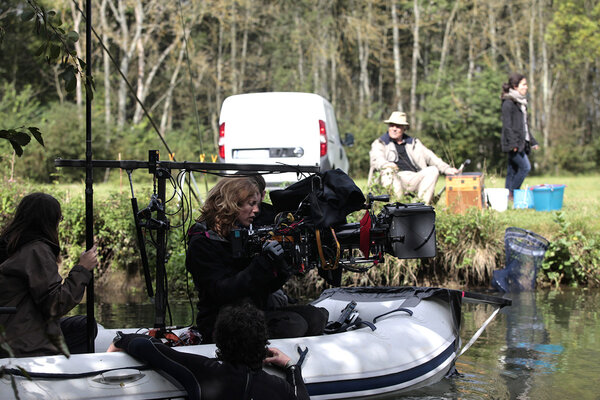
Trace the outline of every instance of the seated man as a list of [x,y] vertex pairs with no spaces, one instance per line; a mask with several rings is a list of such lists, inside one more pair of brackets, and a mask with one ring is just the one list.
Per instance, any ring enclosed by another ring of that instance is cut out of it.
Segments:
[[430,204],[433,198],[435,186],[440,172],[446,175],[454,175],[459,171],[455,168],[451,167],[423,145],[421,141],[405,134],[409,126],[405,113],[394,111],[384,123],[388,123],[388,131],[372,143],[370,153],[371,170],[380,170],[381,184],[385,186],[392,185],[396,197],[401,197],[405,191],[416,192],[418,197],[427,204]]
[[[177,351],[161,343],[149,336],[137,334],[119,335],[107,351],[125,351],[130,355],[146,362],[154,368],[161,369],[179,382],[187,391],[189,399],[235,399],[276,400],[280,399],[299,400],[310,399],[302,378],[300,365],[293,365],[289,357],[278,349],[267,347],[267,329],[263,313],[249,304],[226,307],[220,312],[216,322],[214,337],[217,348],[217,359]],[[268,364],[285,370],[285,380],[262,370],[263,364]]]

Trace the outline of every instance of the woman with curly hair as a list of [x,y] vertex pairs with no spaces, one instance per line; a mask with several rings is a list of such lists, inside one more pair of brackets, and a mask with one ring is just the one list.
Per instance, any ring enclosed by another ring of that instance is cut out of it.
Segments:
[[252,257],[246,256],[234,257],[230,235],[235,234],[234,229],[246,229],[251,225],[259,209],[260,192],[254,179],[246,177],[236,177],[221,179],[210,191],[196,223],[188,232],[188,249],[186,257],[186,267],[192,276],[199,298],[197,309],[196,324],[205,344],[213,341],[213,329],[218,312],[223,306],[244,303],[250,303],[265,312],[270,338],[293,337],[321,334],[327,322],[328,314],[326,310],[309,305],[301,305],[291,306],[279,304],[276,309],[271,305],[277,303],[270,298],[284,285],[290,276],[286,271],[282,247],[277,241],[269,241],[265,243],[261,254]]
[[[301,373],[300,365],[294,365],[286,354],[276,348],[268,347],[266,324],[263,313],[254,307],[247,304],[242,306],[226,307],[219,313],[216,323],[214,335],[217,348],[216,359],[198,355],[177,351],[146,335],[134,334],[122,335],[118,334],[108,351],[125,351],[132,356],[144,361],[153,367],[164,371],[178,381],[187,392],[190,400],[234,399],[253,400],[305,400],[309,398]],[[285,379],[269,374],[261,369],[266,364],[285,370]]]
[[53,196],[43,193],[33,193],[24,197],[17,207],[14,217],[5,228],[0,236],[0,307],[16,307],[16,314],[0,314],[0,325],[4,326],[8,344],[14,355],[18,357],[60,354],[63,350],[61,345],[65,342],[71,353],[83,353],[86,349],[86,319],[84,315],[60,319],[81,301],[86,287],[92,276],[91,270],[97,265],[96,246],[82,254],[77,265],[73,267],[64,282],[58,271],[60,249],[58,228],[62,217],[60,204]]

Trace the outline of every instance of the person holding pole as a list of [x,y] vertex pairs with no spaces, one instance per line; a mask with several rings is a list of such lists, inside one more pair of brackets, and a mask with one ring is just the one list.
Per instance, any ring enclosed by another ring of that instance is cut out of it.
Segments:
[[[98,265],[96,245],[82,254],[77,265],[73,267],[64,281],[58,272],[58,263],[60,258],[59,225],[63,218],[59,202],[53,196],[43,193],[33,193],[24,197],[18,205],[14,217],[0,235],[0,307],[16,307],[16,314],[0,314],[0,323],[4,328],[7,343],[16,357],[24,357],[46,355],[54,355],[68,352],[74,354],[87,352],[87,320],[85,316],[62,317],[81,301],[87,285],[92,277],[92,270]],[[6,352],[0,350],[0,356],[7,356]]]

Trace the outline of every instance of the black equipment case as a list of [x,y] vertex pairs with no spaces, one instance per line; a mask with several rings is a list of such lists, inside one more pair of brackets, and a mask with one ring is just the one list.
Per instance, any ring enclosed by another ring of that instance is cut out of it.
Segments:
[[433,207],[420,203],[405,204],[401,203],[388,204],[384,206],[385,212],[391,217],[389,233],[394,256],[401,259],[422,258],[431,258],[436,256],[435,213]]

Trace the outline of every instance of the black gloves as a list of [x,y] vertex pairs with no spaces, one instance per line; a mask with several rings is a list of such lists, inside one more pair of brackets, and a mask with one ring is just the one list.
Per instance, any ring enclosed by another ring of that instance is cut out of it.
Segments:
[[279,272],[288,276],[292,274],[291,268],[289,266],[284,257],[284,252],[283,248],[280,243],[274,240],[269,240],[264,243],[262,249],[262,254],[276,267]]

